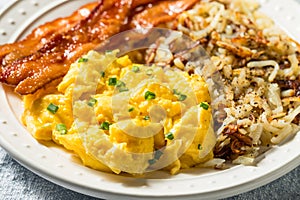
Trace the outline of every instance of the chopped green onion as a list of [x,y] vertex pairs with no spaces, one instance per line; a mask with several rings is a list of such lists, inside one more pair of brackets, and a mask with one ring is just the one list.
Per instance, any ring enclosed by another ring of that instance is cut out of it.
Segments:
[[179,101],[183,101],[188,97],[186,95],[182,94],[180,94],[178,98]]
[[127,88],[126,89],[126,84],[123,82],[119,80],[118,80],[116,84],[117,89],[118,87],[119,92],[123,92],[128,91],[130,90]]
[[117,83],[117,78],[109,78],[108,83],[109,86],[115,86]]
[[140,68],[137,66],[133,66],[132,69],[132,71],[136,73],[139,72]]
[[180,93],[177,89],[173,89],[173,94],[178,96],[178,100],[180,101],[184,101],[187,97],[187,95]]
[[147,69],[146,71],[146,75],[150,76],[153,75],[153,69]]
[[147,120],[151,119],[150,118],[149,116],[146,116],[142,119]]
[[105,130],[109,130],[109,126],[112,125],[108,122],[102,122],[100,125],[100,129]]
[[117,80],[116,85],[116,87],[125,87],[126,85],[123,81]]
[[119,92],[124,92],[129,91],[129,89],[125,87],[121,87],[120,89],[119,87]]
[[151,165],[155,164],[156,163],[156,159],[151,159],[147,161],[149,162],[148,163]]
[[97,99],[93,98],[91,98],[88,102],[87,104],[91,107],[94,107],[97,102]]
[[134,107],[132,107],[128,109],[128,112],[132,112],[134,109]]
[[60,132],[61,135],[63,135],[67,134],[67,128],[65,124],[57,124],[56,126],[56,130]]
[[200,150],[202,150],[202,145],[200,144],[198,144],[197,148]]
[[105,76],[105,72],[103,71],[101,71],[100,74],[102,78]]
[[146,99],[144,100],[148,100],[155,99],[156,96],[155,93],[151,92],[152,91],[147,91],[145,94],[144,98]]
[[170,140],[173,140],[174,138],[174,136],[172,132],[170,132],[166,134],[165,137],[166,138]]
[[58,111],[59,107],[56,105],[52,103],[50,103],[47,108],[47,110],[53,114],[54,114]]
[[112,50],[106,50],[105,53],[112,53]]
[[81,58],[77,61],[79,62],[77,63],[88,62],[88,59],[86,58]]
[[200,108],[201,107],[206,110],[208,110],[209,106],[206,102],[201,102],[200,104]]
[[159,150],[158,150],[156,151],[155,151],[154,155],[154,159],[159,160],[160,158],[163,154],[163,152]]
[[173,89],[173,93],[176,95],[180,95],[180,92],[177,91],[177,89]]

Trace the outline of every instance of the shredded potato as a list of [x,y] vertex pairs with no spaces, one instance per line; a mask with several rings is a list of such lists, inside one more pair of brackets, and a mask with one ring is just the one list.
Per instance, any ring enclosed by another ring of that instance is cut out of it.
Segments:
[[[218,1],[203,1],[199,3],[192,9],[181,14],[176,21],[168,25],[182,32],[199,41],[211,57],[213,63],[221,75],[224,86],[225,95],[218,99],[219,103],[215,113],[215,118],[220,127],[217,131],[219,136],[215,151],[215,157],[230,160],[234,163],[255,164],[263,149],[282,143],[299,131],[299,116],[300,110],[299,95],[300,81],[299,77],[300,69],[299,61],[300,57],[299,46],[274,24],[272,20],[258,11],[260,4],[251,0],[220,0]],[[199,72],[196,68],[195,73]]]

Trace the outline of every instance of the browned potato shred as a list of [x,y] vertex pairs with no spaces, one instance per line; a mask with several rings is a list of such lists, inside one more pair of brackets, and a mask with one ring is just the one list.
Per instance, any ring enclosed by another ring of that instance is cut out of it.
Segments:
[[255,164],[257,157],[270,146],[279,144],[294,136],[299,130],[300,105],[299,100],[300,81],[299,77],[300,69],[299,62],[300,46],[277,27],[272,20],[258,11],[259,4],[251,0],[239,0],[223,1],[214,1],[200,2],[192,9],[185,12],[169,25],[199,41],[210,55],[213,62],[221,74],[225,87],[225,96],[219,99],[219,108],[225,108],[224,110],[220,109],[216,117],[222,125],[218,132],[219,136],[215,151],[215,157],[230,160],[234,163]]

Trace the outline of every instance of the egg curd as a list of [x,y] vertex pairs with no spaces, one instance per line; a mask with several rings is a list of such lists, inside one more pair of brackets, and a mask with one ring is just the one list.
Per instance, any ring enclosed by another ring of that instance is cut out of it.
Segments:
[[68,73],[58,85],[45,88],[32,95],[25,96],[23,101],[25,109],[21,119],[36,140],[52,140],[77,154],[85,165],[97,170],[117,173],[126,172],[132,174],[139,174],[155,170],[167,170],[172,174],[178,173],[181,169],[194,167],[213,158],[213,149],[216,139],[212,127],[212,119],[210,105],[210,97],[206,83],[201,77],[195,74],[190,75],[185,72],[165,69],[154,65],[149,66],[132,63],[128,56],[116,57],[117,51],[108,52],[101,54],[91,50],[87,55],[72,64]]

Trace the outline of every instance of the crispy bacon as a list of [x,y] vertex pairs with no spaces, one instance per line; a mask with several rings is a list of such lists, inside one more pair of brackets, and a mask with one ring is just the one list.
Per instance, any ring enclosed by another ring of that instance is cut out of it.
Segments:
[[95,48],[102,42],[111,36],[129,28],[142,27],[152,27],[174,18],[181,12],[195,4],[199,0],[181,0],[169,1],[147,0],[115,0],[111,1],[105,0],[101,0],[96,3],[91,3],[84,6],[70,16],[65,18],[61,18],[45,24],[37,28],[29,35],[24,40],[11,44],[0,46],[0,81],[7,84],[14,86],[17,93],[24,95],[33,93],[55,79],[63,77],[67,72],[71,63],[75,62],[77,59],[90,50]]
[[190,8],[200,0],[180,0],[178,1],[163,1],[144,10],[133,16],[132,21],[131,19],[130,25],[132,28],[139,27],[139,26],[152,28],[154,26],[158,24],[172,20],[176,16],[186,10]]
[[72,14],[71,16],[63,18],[59,18],[51,22],[46,23],[40,26],[33,30],[31,34],[28,35],[25,39],[15,43],[3,45],[0,49],[0,58],[5,56],[5,62],[11,62],[15,59],[20,58],[24,56],[32,54],[43,46],[53,34],[57,34],[68,31],[70,29],[78,23],[78,21],[83,20],[98,3],[91,3],[86,5],[85,5]]

